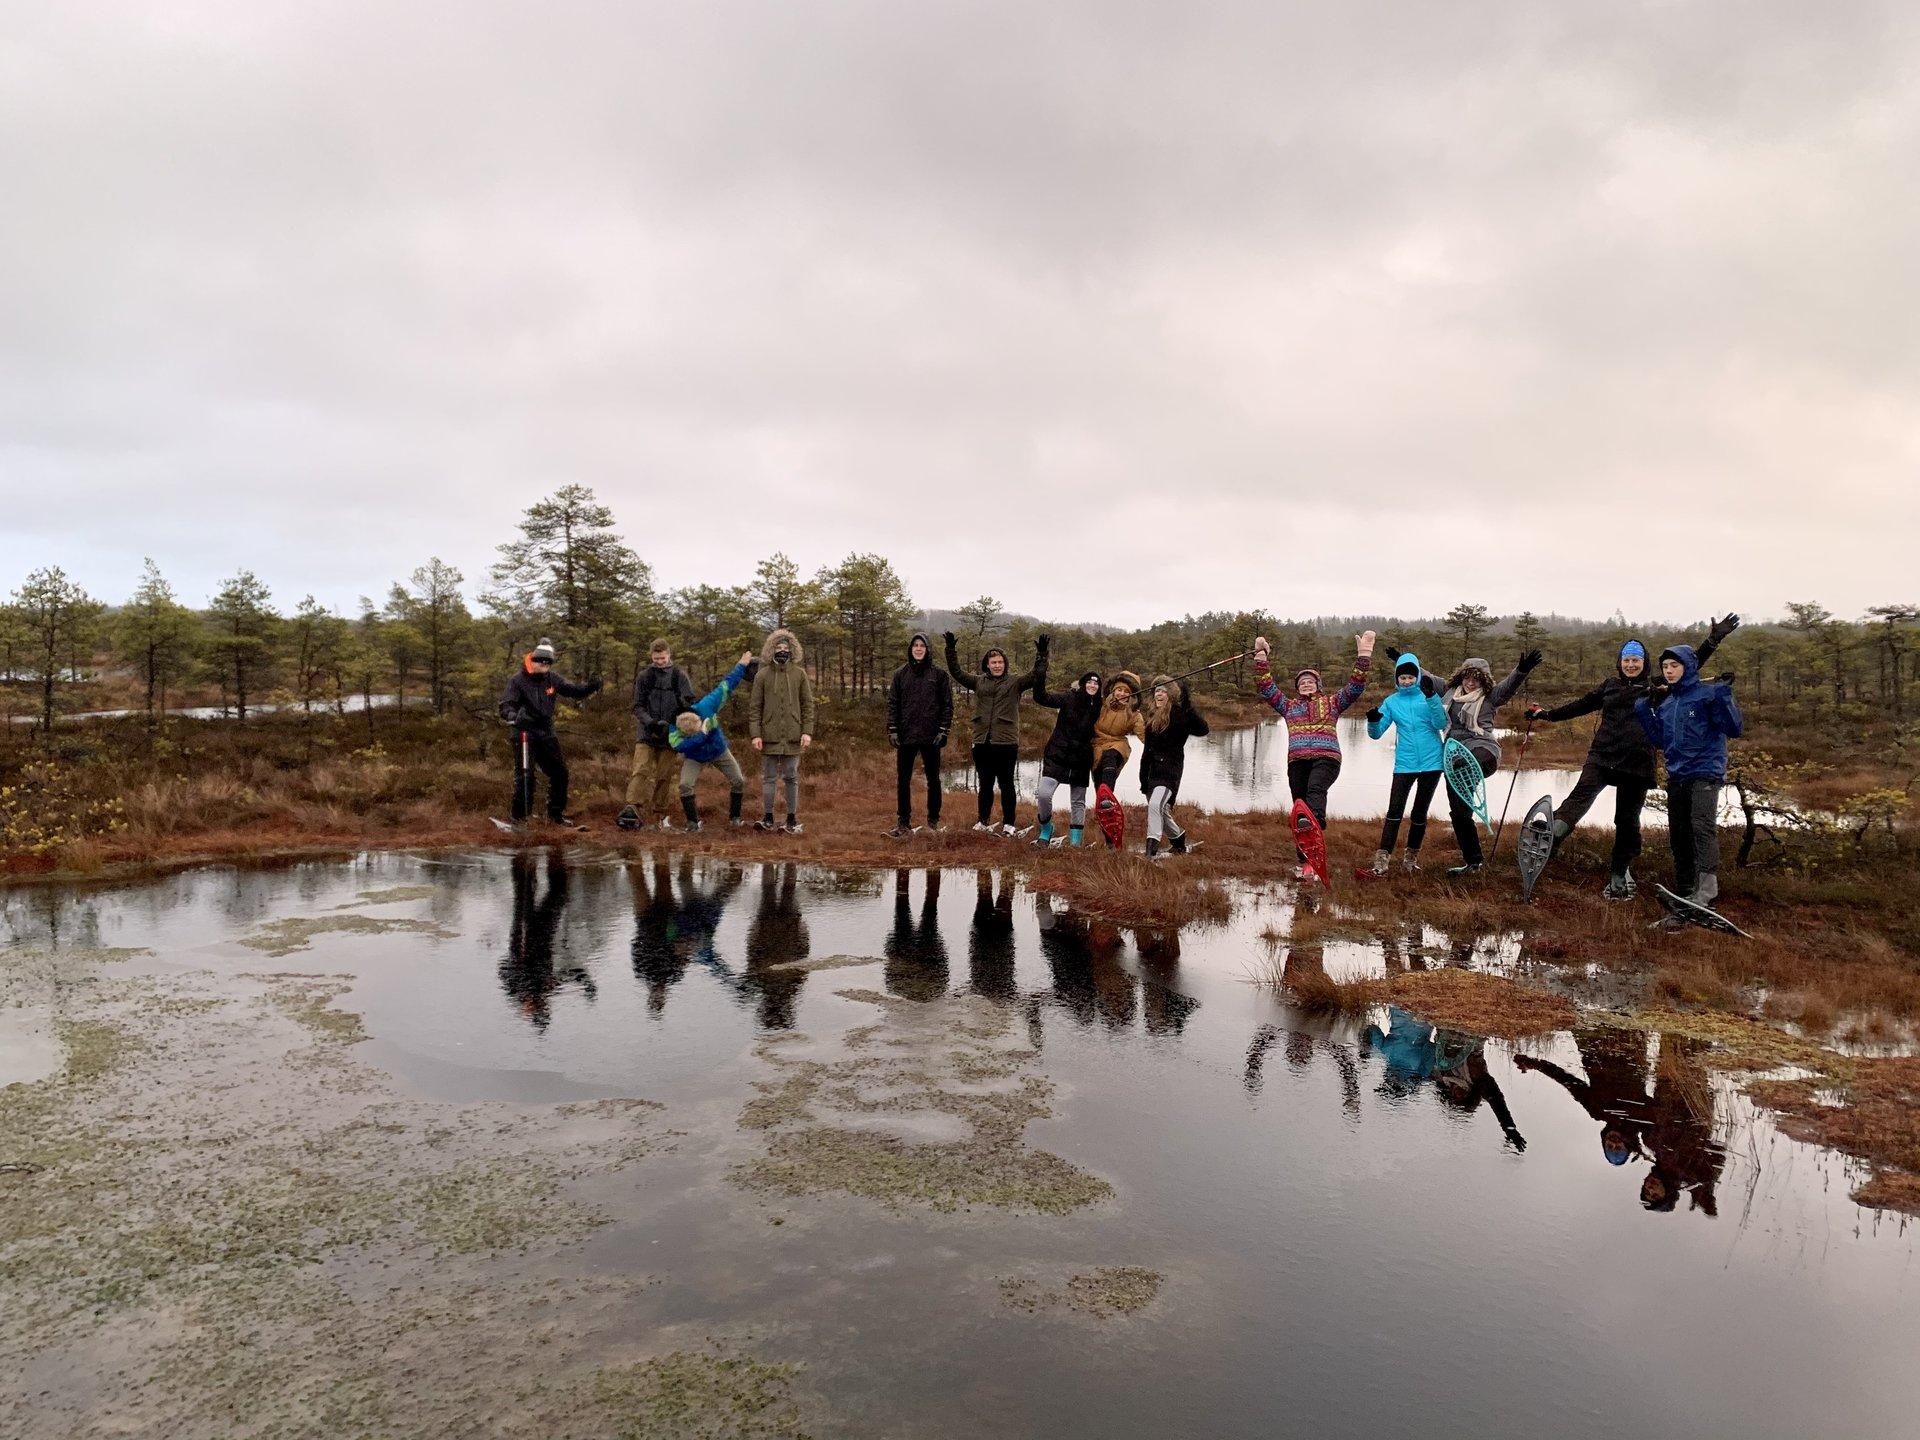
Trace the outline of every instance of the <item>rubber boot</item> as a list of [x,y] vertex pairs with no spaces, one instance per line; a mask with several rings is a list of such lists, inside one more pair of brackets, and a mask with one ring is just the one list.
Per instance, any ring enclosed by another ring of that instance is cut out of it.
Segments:
[[1050,844],[1053,836],[1053,828],[1051,820],[1040,825],[1037,834],[1038,843],[1042,845]]
[[739,791],[732,791],[729,798],[729,823],[731,827],[738,828],[742,823],[742,815],[744,795]]
[[698,831],[701,827],[697,802],[696,798],[691,795],[682,795],[681,800],[685,822],[685,827],[689,832]]
[[1145,840],[1145,854],[1148,859],[1159,859],[1159,842],[1156,838],[1150,837]]
[[1170,847],[1173,854],[1187,854],[1187,843],[1186,836],[1184,832],[1173,835]]
[[1083,828],[1079,826],[1071,826],[1069,833],[1069,843],[1071,847],[1077,848],[1082,845],[1083,837]]

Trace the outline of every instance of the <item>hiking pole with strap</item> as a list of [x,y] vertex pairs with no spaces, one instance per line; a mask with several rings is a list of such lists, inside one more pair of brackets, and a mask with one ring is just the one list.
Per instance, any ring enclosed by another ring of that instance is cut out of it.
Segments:
[[531,774],[529,732],[523,727],[520,731],[520,769],[522,793],[521,798],[522,818],[530,820],[533,800],[533,784]]
[[[1528,713],[1523,731],[1523,736],[1509,788],[1509,793],[1504,804],[1488,859],[1489,864],[1497,856],[1502,832],[1524,762],[1534,720],[1533,714]],[[1527,687],[1523,685],[1523,696]],[[1527,682],[1530,686],[1530,675]]]
[[1177,676],[1172,677],[1173,683],[1180,683],[1224,665],[1230,664],[1242,659],[1249,653],[1243,651]]

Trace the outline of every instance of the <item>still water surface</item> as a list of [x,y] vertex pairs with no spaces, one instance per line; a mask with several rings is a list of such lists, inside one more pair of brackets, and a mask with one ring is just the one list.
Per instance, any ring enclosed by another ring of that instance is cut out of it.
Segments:
[[[455,1103],[639,1096],[665,1103],[679,1146],[592,1189],[618,1219],[588,1243],[582,1264],[658,1275],[632,1324],[751,1322],[866,1434],[1054,1436],[1440,1433],[1497,1436],[1911,1435],[1920,1406],[1920,1278],[1911,1230],[1846,1198],[1858,1177],[1837,1157],[1785,1140],[1678,1041],[1595,1029],[1514,1048],[1428,1028],[1397,1012],[1354,1022],[1308,1017],[1250,980],[1272,963],[1349,973],[1448,964],[1527,968],[1524,934],[1456,944],[1435,933],[1290,951],[1259,938],[1289,919],[1282,895],[1250,895],[1230,925],[1165,935],[1075,916],[990,870],[853,873],[660,857],[591,864],[529,853],[311,863],[270,871],[205,869],[134,887],[7,894],[7,942],[150,948],[138,966],[238,973],[263,968],[260,953],[236,943],[268,920],[360,911],[432,920],[447,934],[326,935],[271,967],[345,973],[371,1038],[353,1053],[409,1090]],[[1056,1094],[1027,1139],[1112,1183],[1113,1199],[1065,1216],[895,1211],[842,1195],[778,1202],[740,1192],[726,1173],[766,1143],[735,1121],[770,1069],[761,1040],[792,1031],[822,1045],[876,1017],[855,987],[926,1005],[964,994],[1005,1010]],[[996,1298],[1000,1276],[1106,1265],[1147,1266],[1167,1277],[1159,1299],[1136,1318],[1102,1324],[1017,1313]],[[769,967],[828,954],[871,957],[865,966],[798,974]],[[428,886],[417,898],[366,906],[364,891]]]

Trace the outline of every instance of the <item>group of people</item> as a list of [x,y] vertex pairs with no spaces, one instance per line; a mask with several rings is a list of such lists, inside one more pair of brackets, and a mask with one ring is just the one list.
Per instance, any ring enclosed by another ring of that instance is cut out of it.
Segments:
[[[925,826],[941,829],[943,754],[953,727],[955,685],[972,694],[972,762],[978,778],[976,831],[1018,836],[1016,782],[1022,696],[1057,714],[1040,763],[1035,844],[1080,846],[1090,813],[1109,847],[1125,848],[1125,811],[1114,787],[1138,739],[1147,857],[1184,853],[1188,838],[1175,817],[1187,741],[1210,733],[1185,679],[1161,674],[1144,683],[1135,671],[1081,672],[1065,690],[1050,689],[1050,637],[1037,636],[1031,668],[1017,674],[1004,647],[987,647],[976,670],[961,664],[955,634],[946,632],[943,667],[935,663],[931,636],[916,632],[886,690],[886,729],[897,760],[895,838],[913,834],[913,776],[917,765],[925,779]],[[1600,716],[1579,782],[1557,809],[1552,840],[1556,848],[1606,788],[1615,791],[1615,827],[1606,897],[1629,900],[1637,891],[1631,867],[1641,852],[1641,813],[1664,758],[1676,895],[1710,908],[1719,894],[1718,798],[1726,777],[1727,741],[1743,731],[1731,675],[1701,679],[1702,665],[1740,624],[1730,615],[1714,621],[1699,647],[1676,643],[1651,663],[1647,644],[1631,638],[1619,648],[1613,675],[1562,705],[1525,707],[1528,724]],[[1364,697],[1376,647],[1393,664],[1392,687],[1365,712],[1369,737],[1394,739],[1393,777],[1377,849],[1365,873],[1386,876],[1405,827],[1401,869],[1418,871],[1431,803],[1447,773],[1449,752],[1470,754],[1481,779],[1498,771],[1503,757],[1496,721],[1544,658],[1532,647],[1497,681],[1487,658],[1469,657],[1444,679],[1370,631],[1357,637],[1354,662],[1341,686],[1330,691],[1313,665],[1294,670],[1289,694],[1275,681],[1267,638],[1256,638],[1252,653],[1256,694],[1286,722],[1288,787],[1322,828],[1343,761],[1338,721]],[[705,768],[717,769],[729,786],[729,824],[743,826],[746,777],[719,720],[733,693],[746,689],[750,742],[762,761],[760,830],[799,834],[798,767],[814,738],[816,706],[798,637],[780,627],[700,696],[666,640],[656,640],[634,683],[632,706],[638,732],[619,826],[675,828],[670,807],[676,787],[682,828],[702,828],[696,785]],[[531,815],[534,771],[548,776],[548,817],[567,826],[567,769],[552,727],[557,698],[588,698],[601,682],[574,683],[555,672],[553,645],[543,638],[524,658],[499,708],[516,730],[513,823]],[[1447,874],[1467,877],[1485,868],[1479,821],[1471,796],[1450,783],[1447,803],[1460,858]],[[1062,785],[1070,792],[1065,833],[1056,824],[1056,796]],[[1314,876],[1302,843],[1295,874],[1304,882]]]

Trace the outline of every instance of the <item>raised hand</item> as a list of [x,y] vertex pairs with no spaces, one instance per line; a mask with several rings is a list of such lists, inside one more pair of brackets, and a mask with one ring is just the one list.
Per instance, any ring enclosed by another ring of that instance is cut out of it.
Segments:
[[742,665],[749,664],[754,658],[754,653],[751,649],[743,651],[738,663]]
[[1419,681],[1419,687],[1423,695],[1431,697],[1437,693],[1437,682],[1431,674],[1423,672]]
[[1391,662],[1397,663],[1404,652],[1398,647],[1390,643],[1383,643],[1378,646]]
[[1522,675],[1527,674],[1539,666],[1543,659],[1543,652],[1537,648],[1530,648],[1521,655],[1517,664],[1517,668]]
[[1368,630],[1357,637],[1356,644],[1357,654],[1362,657],[1370,657],[1375,647],[1376,641],[1376,632]]

